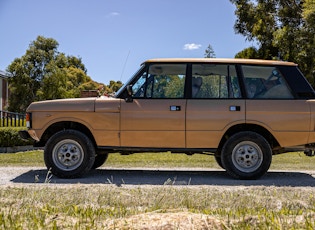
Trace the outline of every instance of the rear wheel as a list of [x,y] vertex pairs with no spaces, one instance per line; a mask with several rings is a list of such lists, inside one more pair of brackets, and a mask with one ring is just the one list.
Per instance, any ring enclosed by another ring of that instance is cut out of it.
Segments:
[[84,134],[78,131],[74,130],[65,130],[57,133],[52,136],[48,141],[45,148],[44,153],[44,158],[46,166],[56,176],[63,178],[73,178],[80,177],[91,169],[94,163],[95,159],[95,149],[93,144],[89,138]]
[[223,167],[225,168],[228,174],[235,178],[240,179],[256,179],[264,175],[268,170],[270,166],[272,158],[272,152],[271,148],[269,144],[264,137],[254,132],[247,131],[249,132],[242,132],[235,134],[228,139],[224,145],[222,150],[221,159]]

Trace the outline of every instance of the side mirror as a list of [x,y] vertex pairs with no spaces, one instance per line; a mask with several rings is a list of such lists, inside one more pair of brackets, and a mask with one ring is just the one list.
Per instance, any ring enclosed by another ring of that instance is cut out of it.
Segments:
[[127,97],[125,99],[126,102],[132,102],[133,100],[132,96],[133,94],[132,85],[127,85],[126,89],[127,91]]

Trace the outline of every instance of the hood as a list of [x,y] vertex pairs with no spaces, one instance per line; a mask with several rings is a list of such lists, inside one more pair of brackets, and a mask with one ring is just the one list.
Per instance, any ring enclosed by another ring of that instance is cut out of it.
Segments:
[[49,100],[44,101],[34,102],[27,108],[27,112],[40,111],[73,111],[75,112],[80,111],[85,112],[94,111],[95,109],[95,102],[96,98],[73,98],[69,99],[65,99]]

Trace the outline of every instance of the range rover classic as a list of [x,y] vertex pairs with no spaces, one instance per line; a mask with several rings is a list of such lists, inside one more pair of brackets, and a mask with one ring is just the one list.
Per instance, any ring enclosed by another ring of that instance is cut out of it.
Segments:
[[295,64],[290,62],[243,59],[222,59],[201,58],[197,59],[153,59],[145,61],[133,77],[112,97],[105,96],[90,98],[64,99],[35,102],[27,108],[27,119],[28,129],[19,134],[25,138],[33,137],[36,146],[44,146],[44,160],[47,167],[55,175],[62,178],[73,178],[82,176],[90,170],[102,166],[110,153],[129,154],[143,152],[163,152],[168,151],[177,153],[213,155],[220,166],[231,176],[238,179],[256,179],[264,175],[269,169],[273,155],[294,151],[304,151],[309,156],[313,156],[315,147],[315,94],[313,89]]

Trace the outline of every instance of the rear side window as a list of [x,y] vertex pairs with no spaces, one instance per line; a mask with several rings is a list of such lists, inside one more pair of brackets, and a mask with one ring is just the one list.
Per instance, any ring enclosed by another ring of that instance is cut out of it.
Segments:
[[211,99],[210,98],[240,98],[241,94],[239,83],[236,72],[235,65],[228,65],[206,64],[192,64],[192,98],[198,98],[202,99],[205,98]]
[[243,74],[245,79],[245,85],[247,96],[248,98],[252,98],[257,99],[255,98],[272,99],[288,99],[293,98],[291,91],[285,79],[278,69],[277,67],[267,66],[250,66],[242,65]]

